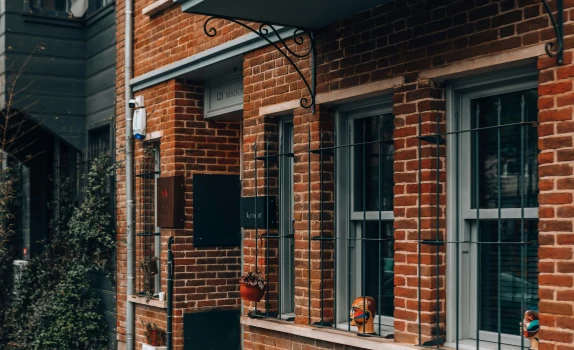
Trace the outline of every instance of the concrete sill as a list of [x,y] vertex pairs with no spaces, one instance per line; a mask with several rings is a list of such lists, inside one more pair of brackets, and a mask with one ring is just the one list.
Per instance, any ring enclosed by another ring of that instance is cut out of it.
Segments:
[[417,348],[413,345],[397,343],[392,340],[372,337],[360,337],[355,334],[332,329],[326,329],[300,325],[294,325],[293,323],[280,320],[270,319],[252,319],[245,316],[241,316],[241,324],[243,325],[270,330],[322,341],[349,346],[362,349],[373,350],[412,350]]
[[155,0],[153,3],[147,6],[142,10],[142,14],[145,16],[152,16],[166,9],[172,5],[173,4],[174,4],[173,0]]
[[160,301],[157,299],[153,299],[153,298],[148,301],[146,297],[130,296],[129,301],[134,303],[137,304],[145,305],[157,308],[163,309],[167,309],[167,301]]

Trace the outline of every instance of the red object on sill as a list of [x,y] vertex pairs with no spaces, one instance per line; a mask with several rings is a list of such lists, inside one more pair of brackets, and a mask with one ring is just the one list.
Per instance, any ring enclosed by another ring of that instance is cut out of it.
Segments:
[[245,301],[259,302],[262,298],[264,294],[264,289],[261,289],[257,286],[251,286],[241,282],[240,287],[240,292],[241,298]]
[[151,330],[149,336],[149,340],[148,340],[150,344],[148,345],[156,346],[160,346],[161,344],[161,338],[157,330]]

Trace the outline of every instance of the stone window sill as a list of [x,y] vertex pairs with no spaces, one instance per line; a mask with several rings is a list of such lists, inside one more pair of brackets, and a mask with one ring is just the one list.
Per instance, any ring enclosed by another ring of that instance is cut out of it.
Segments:
[[290,322],[272,319],[254,319],[244,316],[241,319],[241,324],[253,327],[276,331],[312,339],[364,349],[371,350],[412,350],[417,348],[413,345],[397,343],[392,340],[375,337],[360,337],[355,334],[337,330],[311,327],[302,325],[295,325]]
[[142,10],[142,14],[145,16],[152,16],[162,11],[171,6],[174,2],[173,0],[155,0],[153,3],[147,6]]
[[131,296],[129,300],[129,301],[134,303],[137,304],[146,305],[152,307],[163,309],[167,309],[167,301],[159,301],[158,299],[154,299],[154,298],[148,300],[146,297],[132,296]]

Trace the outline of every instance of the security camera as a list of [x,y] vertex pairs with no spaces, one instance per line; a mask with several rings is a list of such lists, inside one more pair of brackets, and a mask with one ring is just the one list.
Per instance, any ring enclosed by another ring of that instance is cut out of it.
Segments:
[[136,99],[130,99],[128,104],[131,109],[136,108],[137,103]]

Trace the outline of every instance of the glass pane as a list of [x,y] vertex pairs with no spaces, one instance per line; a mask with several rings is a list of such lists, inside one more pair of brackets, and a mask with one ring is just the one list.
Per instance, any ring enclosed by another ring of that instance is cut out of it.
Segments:
[[[373,297],[377,301],[377,306],[383,316],[388,316],[393,317],[394,309],[394,271],[393,266],[394,256],[393,223],[388,221],[384,222],[380,222],[380,227],[378,221],[365,221],[366,233],[364,237],[368,239],[364,241],[364,252],[365,256],[364,263],[365,295]],[[380,238],[381,241],[375,240]]]
[[353,125],[354,135],[354,170],[353,174],[354,180],[354,211],[363,211],[363,207],[367,211],[379,211],[379,197],[380,200],[381,211],[393,211],[393,156],[394,150],[392,137],[393,133],[393,114],[386,114],[377,116],[355,120]]
[[[472,133],[472,158],[471,170],[472,192],[471,207],[476,209],[476,193],[479,193],[480,208],[498,208],[498,189],[500,185],[501,208],[514,208],[521,207],[520,177],[521,173],[521,128],[524,128],[524,162],[522,172],[524,176],[524,186],[523,191],[525,207],[537,207],[538,183],[537,166],[537,131],[536,127],[515,125],[516,126],[506,126],[479,131],[477,140],[477,131]],[[524,112],[524,121],[537,121],[537,88],[527,90],[476,99],[471,101],[472,128],[480,128],[519,123]],[[498,130],[500,130],[500,146],[498,142]],[[500,166],[500,180],[497,174]],[[498,158],[500,150],[500,164]]]
[[[524,308],[531,309],[538,306],[538,263],[537,220],[525,220],[524,227],[524,242],[531,242],[524,250],[524,261],[521,256],[521,244],[508,244],[504,245],[492,244],[481,244],[479,253],[480,273],[479,304],[477,308],[481,312],[480,319],[480,329],[485,331],[498,332],[498,316],[500,312],[501,322],[501,332],[506,334],[519,335],[520,329],[519,325],[523,318],[522,302],[524,298]],[[501,224],[500,237],[501,242],[521,242],[521,220],[503,220]],[[497,220],[480,221],[480,242],[497,242],[499,233]],[[498,303],[499,293],[501,309],[498,311]],[[522,266],[524,266],[524,274],[522,274]]]

